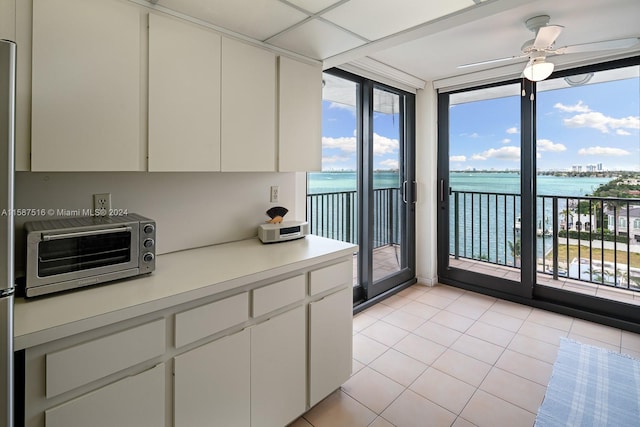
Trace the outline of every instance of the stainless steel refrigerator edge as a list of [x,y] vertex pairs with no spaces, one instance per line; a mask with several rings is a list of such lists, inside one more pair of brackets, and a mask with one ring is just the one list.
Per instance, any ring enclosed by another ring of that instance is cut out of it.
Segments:
[[13,409],[14,395],[13,384],[13,343],[14,263],[14,223],[13,219],[14,183],[15,106],[16,46],[13,42],[0,39],[0,427],[13,427]]

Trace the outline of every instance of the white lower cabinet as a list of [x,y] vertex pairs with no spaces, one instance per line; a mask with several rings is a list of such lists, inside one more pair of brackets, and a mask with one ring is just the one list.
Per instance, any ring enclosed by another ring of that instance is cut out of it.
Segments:
[[250,426],[250,334],[248,330],[243,330],[237,333],[217,340],[175,357],[174,386],[174,409],[175,427],[235,426],[239,427]]
[[165,425],[165,364],[159,364],[153,368],[134,376],[128,377],[70,401],[45,411],[45,427],[82,427],[86,426],[99,427],[156,427]]
[[147,427],[281,427],[290,423],[335,390],[350,377],[352,362],[352,300],[350,255],[349,259],[313,270],[302,269],[289,275],[251,284],[234,293],[202,302],[194,300],[180,306],[170,307],[143,317],[41,344],[25,350],[25,427]]
[[281,427],[293,421],[306,410],[306,319],[304,307],[300,306],[252,327],[251,333],[251,427]]
[[309,406],[313,406],[339,387],[350,377],[352,369],[352,289],[346,288],[309,304],[309,384]]

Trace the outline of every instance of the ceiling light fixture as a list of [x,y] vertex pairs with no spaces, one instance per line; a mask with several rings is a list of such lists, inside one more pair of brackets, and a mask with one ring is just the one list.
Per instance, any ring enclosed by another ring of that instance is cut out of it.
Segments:
[[550,62],[546,62],[544,57],[538,57],[534,58],[528,63],[523,72],[524,75],[528,80],[536,82],[541,81],[549,77],[552,73],[554,69],[554,64]]

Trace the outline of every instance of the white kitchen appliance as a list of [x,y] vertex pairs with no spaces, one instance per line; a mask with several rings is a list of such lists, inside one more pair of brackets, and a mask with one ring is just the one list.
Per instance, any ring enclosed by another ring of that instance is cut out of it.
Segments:
[[284,222],[274,224],[270,223],[261,224],[258,228],[258,238],[264,243],[274,243],[298,239],[305,237],[309,234],[309,226],[308,222],[302,221],[282,221]]

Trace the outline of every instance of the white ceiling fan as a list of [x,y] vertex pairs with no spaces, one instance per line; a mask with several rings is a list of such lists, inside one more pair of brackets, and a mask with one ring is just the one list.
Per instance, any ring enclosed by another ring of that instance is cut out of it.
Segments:
[[636,37],[572,45],[555,48],[554,44],[564,27],[559,25],[548,25],[550,18],[547,14],[533,17],[524,22],[526,27],[535,34],[535,38],[527,41],[521,46],[522,54],[520,55],[461,65],[456,68],[465,68],[529,57],[529,60],[523,71],[523,76],[532,81],[540,81],[546,79],[553,72],[554,64],[546,61],[547,56],[604,50],[623,49],[631,47],[639,43],[640,38]]

